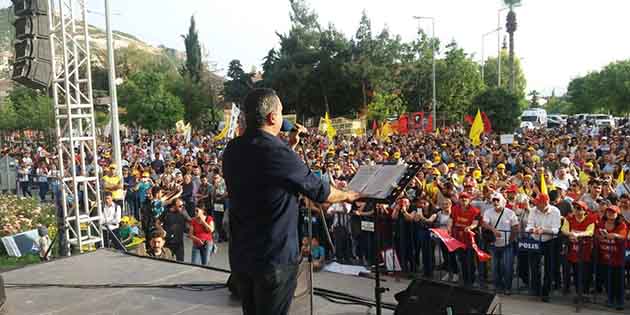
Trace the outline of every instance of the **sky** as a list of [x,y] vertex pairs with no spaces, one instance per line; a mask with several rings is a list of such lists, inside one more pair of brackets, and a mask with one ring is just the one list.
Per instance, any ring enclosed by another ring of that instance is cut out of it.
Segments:
[[[571,79],[601,68],[610,62],[630,58],[630,40],[628,40],[630,0],[523,0],[523,6],[516,9],[518,26],[515,36],[515,50],[522,63],[527,80],[527,88],[548,95],[555,89],[556,94],[564,93]],[[207,51],[209,60],[215,63],[218,70],[224,74],[230,60],[239,59],[247,72],[254,66],[261,68],[262,59],[270,49],[279,46],[276,32],[285,33],[290,29],[289,0],[176,0],[111,0],[113,13],[112,22],[114,29],[132,34],[153,45],[161,44],[184,51],[183,39],[179,36],[187,32],[191,15],[195,15],[198,25],[200,39]],[[355,33],[364,8],[372,21],[373,32],[378,32],[387,24],[391,34],[399,34],[405,42],[413,39],[419,25],[411,16],[431,16],[436,18],[436,35],[444,43],[454,40],[477,60],[481,58],[482,35],[497,28],[498,12],[503,6],[501,0],[426,0],[420,1],[400,0],[308,0],[310,6],[318,15],[321,26],[332,23],[350,38]],[[491,35],[485,41],[486,56],[497,56],[497,35]],[[90,0],[87,7],[94,12],[104,12],[104,1]],[[88,17],[90,23],[104,27],[104,16],[93,12]],[[420,24],[429,34],[432,30],[429,20]],[[501,25],[505,28],[505,10],[501,15]]]

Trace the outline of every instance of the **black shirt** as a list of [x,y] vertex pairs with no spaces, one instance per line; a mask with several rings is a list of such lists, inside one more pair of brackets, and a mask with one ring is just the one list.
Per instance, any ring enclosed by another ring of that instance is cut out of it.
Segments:
[[260,271],[273,266],[292,264],[298,264],[299,244],[297,232],[298,210],[298,194],[302,194],[317,202],[324,202],[330,194],[330,188],[305,165],[297,154],[285,143],[275,136],[261,130],[247,131],[247,133],[231,141],[226,148],[223,157],[223,169],[227,190],[230,200],[230,223],[231,235],[229,251],[231,270],[237,272],[251,272]]
[[183,245],[183,234],[184,236],[187,221],[186,217],[180,212],[174,212],[170,210],[165,210],[158,219],[162,225],[163,228],[166,232],[166,245]]

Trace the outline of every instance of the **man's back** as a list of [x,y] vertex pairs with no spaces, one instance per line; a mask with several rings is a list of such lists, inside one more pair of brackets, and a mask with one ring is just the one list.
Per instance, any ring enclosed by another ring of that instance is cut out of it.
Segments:
[[230,198],[230,227],[231,231],[230,262],[233,271],[246,272],[263,269],[271,266],[293,264],[297,263],[298,255],[297,225],[298,211],[298,193],[302,193],[318,202],[323,202],[329,195],[330,187],[326,185],[306,167],[295,153],[277,137],[257,129],[231,141],[225,149],[223,167],[228,194]]

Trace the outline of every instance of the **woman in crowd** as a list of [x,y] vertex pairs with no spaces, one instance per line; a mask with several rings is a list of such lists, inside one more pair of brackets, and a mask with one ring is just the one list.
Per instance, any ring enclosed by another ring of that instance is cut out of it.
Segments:
[[618,310],[623,310],[624,306],[624,255],[625,241],[627,238],[627,228],[620,214],[620,208],[616,206],[608,206],[597,227],[597,232],[596,232],[599,250],[598,255],[598,268],[597,272],[598,284],[605,284],[608,297],[608,306],[613,307]]
[[190,222],[189,237],[192,241],[193,245],[191,251],[192,263],[195,264],[207,265],[210,256],[214,249],[213,236],[215,225],[212,216],[208,215],[205,209],[197,207],[196,210],[196,214]]

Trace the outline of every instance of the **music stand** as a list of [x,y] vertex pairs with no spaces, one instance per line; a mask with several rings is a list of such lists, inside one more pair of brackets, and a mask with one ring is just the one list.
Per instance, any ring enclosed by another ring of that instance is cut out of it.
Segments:
[[365,211],[373,210],[374,226],[374,249],[373,257],[375,264],[375,287],[374,291],[376,308],[376,315],[382,315],[382,295],[389,289],[381,287],[379,255],[382,249],[378,228],[380,215],[376,209],[376,204],[393,204],[406,189],[419,171],[422,166],[418,163],[408,163],[399,165],[387,164],[383,163],[372,166],[362,166],[349,184],[349,189],[366,195],[359,200],[366,202]]

